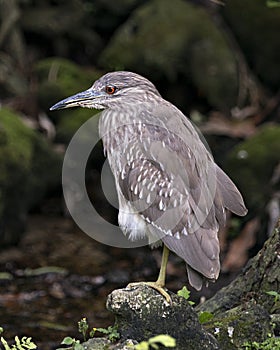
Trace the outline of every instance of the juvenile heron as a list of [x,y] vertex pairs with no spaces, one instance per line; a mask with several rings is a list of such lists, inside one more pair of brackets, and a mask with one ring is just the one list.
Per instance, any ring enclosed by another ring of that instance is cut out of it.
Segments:
[[218,277],[220,269],[218,231],[220,226],[224,225],[226,220],[225,209],[242,216],[247,213],[241,194],[227,175],[220,169],[203,143],[199,134],[185,115],[169,102],[163,99],[153,84],[145,78],[132,72],[121,71],[108,73],[95,82],[91,88],[63,100],[50,108],[54,110],[77,106],[104,110],[101,115],[99,123],[99,132],[115,181],[119,204],[119,212],[118,219],[120,228],[132,240],[148,237],[151,246],[163,242],[163,254],[159,276],[156,282],[143,282],[158,290],[169,300],[169,296],[164,289],[167,262],[170,249],[185,261],[190,284],[199,291],[205,280],[215,281]]

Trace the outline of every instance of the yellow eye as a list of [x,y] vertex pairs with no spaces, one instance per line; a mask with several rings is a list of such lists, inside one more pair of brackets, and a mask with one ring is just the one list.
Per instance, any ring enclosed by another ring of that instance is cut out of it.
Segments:
[[112,86],[107,86],[106,85],[105,90],[107,94],[111,94],[111,95],[115,93],[116,89],[116,87]]

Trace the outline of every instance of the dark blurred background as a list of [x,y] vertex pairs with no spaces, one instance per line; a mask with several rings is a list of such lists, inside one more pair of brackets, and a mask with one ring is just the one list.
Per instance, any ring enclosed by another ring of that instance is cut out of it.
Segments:
[[[105,309],[106,295],[115,288],[124,286],[131,281],[156,278],[160,261],[160,250],[151,251],[148,247],[127,250],[105,246],[95,241],[79,230],[69,216],[64,204],[61,185],[61,171],[64,152],[75,131],[93,115],[94,111],[79,109],[49,112],[49,107],[61,99],[90,87],[95,79],[111,70],[130,70],[144,75],[156,85],[161,95],[177,106],[200,128],[211,148],[217,162],[237,184],[244,196],[249,212],[245,218],[229,216],[228,225],[220,233],[222,268],[221,276],[217,283],[198,293],[191,289],[191,298],[198,303],[202,297],[208,297],[235,277],[251,256],[255,255],[271,232],[279,215],[280,141],[279,117],[280,113],[280,9],[278,0],[233,0],[221,5],[209,0],[113,0],[56,0],[0,0],[0,326],[4,328],[4,337],[10,339],[16,335],[32,336],[41,349],[52,349],[67,335],[79,337],[76,324],[83,317],[87,317],[91,327],[104,327],[113,323],[112,316]],[[101,143],[93,151],[88,163],[86,178],[89,192],[94,205],[105,219],[117,223],[117,212],[108,202],[103,194],[100,182],[100,173],[104,160]],[[175,256],[171,256],[168,268],[167,287],[175,292],[187,283],[184,264]]]

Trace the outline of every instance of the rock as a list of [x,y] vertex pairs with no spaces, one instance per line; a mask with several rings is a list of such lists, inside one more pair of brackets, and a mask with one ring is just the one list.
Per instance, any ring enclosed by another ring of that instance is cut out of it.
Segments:
[[[277,314],[272,314],[271,317],[271,321],[274,326],[275,326],[274,330],[275,334],[280,334],[280,313]],[[278,308],[280,309],[280,307]],[[280,310],[278,311],[280,312]]]
[[207,349],[219,349],[216,339],[204,330],[200,324],[193,308],[189,305],[188,301],[183,298],[171,293],[172,305],[168,304],[164,298],[155,290],[145,285],[141,285],[136,287],[128,287],[124,289],[115,290],[108,296],[107,303],[107,309],[115,314],[117,328],[121,336],[121,341],[128,339],[132,339],[139,342],[161,334],[167,334],[176,339],[176,350]]
[[106,338],[102,338],[104,337],[100,338],[92,338],[82,344],[84,349],[87,350],[103,350],[107,348],[111,342]]
[[279,140],[280,138],[280,127],[277,125],[266,125],[259,129],[258,133],[249,139],[240,143],[231,151],[225,164],[225,170],[231,177],[238,186],[245,200],[246,205],[251,215],[258,210],[264,210],[270,197],[273,192],[278,190],[279,184],[273,184],[271,180],[273,175],[273,172],[279,162],[280,146]]
[[213,297],[197,307],[196,311],[207,311],[216,314],[221,314],[240,305],[249,298],[254,300],[270,314],[277,312],[280,312],[280,306],[274,296],[268,294],[269,291],[279,292],[280,278],[279,272],[280,270],[279,247],[280,237],[280,219],[270,238],[265,243],[263,247],[256,256],[249,261],[239,276],[227,286],[218,291]]
[[218,108],[226,109],[235,106],[237,97],[238,75],[234,55],[221,31],[215,26],[209,14],[201,7],[185,1],[177,0],[171,2],[167,0],[152,0],[137,8],[123,25],[118,28],[108,45],[101,54],[100,63],[107,69],[120,69],[133,70],[148,77],[154,81],[164,78],[174,86],[175,81],[185,79],[184,83],[175,93],[177,99],[182,94],[186,100],[186,87],[192,83],[203,97],[212,105]]
[[215,334],[222,349],[241,349],[243,344],[246,342],[262,342],[267,338],[269,334],[273,334],[273,328],[269,314],[262,306],[257,304],[254,300],[251,300],[221,314],[214,317],[208,325],[204,325],[206,329]]
[[114,350],[132,350],[135,348],[132,346],[138,343],[130,339],[116,343],[116,344],[111,343],[107,338],[92,338],[82,344],[85,350],[105,350],[109,349]]
[[[110,345],[112,349],[125,350],[130,348],[125,346],[125,341],[139,342],[148,340],[156,335],[167,334],[176,339],[176,349],[222,349],[235,350],[243,348],[245,343],[262,343],[271,337],[271,345],[277,338],[273,335],[279,333],[279,300],[273,295],[267,291],[279,291],[279,244],[280,220],[272,235],[263,248],[249,263],[241,275],[228,286],[222,289],[213,297],[204,303],[193,309],[185,299],[171,293],[172,305],[168,304],[164,298],[156,291],[149,287],[144,285],[115,290],[107,298],[107,309],[114,313],[115,317],[117,330],[121,337],[118,343]],[[212,313],[212,318],[202,325],[198,321],[197,313],[205,312]]]
[[[101,73],[92,69],[81,68],[78,65],[71,61],[63,58],[47,58],[38,62],[36,66],[36,71],[39,82],[38,97],[40,106],[48,111],[50,106],[57,102],[61,99],[65,98],[90,87],[96,79],[100,77]],[[54,115],[59,116],[62,111],[57,111]]]
[[[82,125],[92,117],[93,117],[92,124],[96,126],[92,128],[92,140],[99,140],[98,131],[98,125],[99,119],[98,115],[96,115],[99,111],[92,109],[80,108],[75,109],[71,109],[63,110],[58,121],[57,126],[56,132],[57,132],[56,138],[56,142],[69,143],[73,136]],[[93,145],[94,147],[94,142]]]
[[223,14],[226,20],[238,41],[241,48],[246,57],[251,68],[261,81],[271,87],[277,92],[279,88],[280,72],[279,68],[280,52],[279,30],[280,14],[279,8],[271,8],[267,5],[269,1],[261,0],[246,0],[246,10],[244,10],[244,0],[236,0],[227,2],[223,9]]
[[20,7],[21,17],[19,22],[27,36],[28,45],[33,48],[36,57],[54,55],[62,57],[73,57],[84,61],[96,56],[101,48],[102,38],[94,29],[92,24],[96,21],[95,16],[97,4],[92,5],[81,0],[69,0],[66,2],[58,2],[55,7],[51,2],[42,2],[38,1],[32,5],[27,3]]
[[[92,69],[81,68],[73,62],[69,60],[60,58],[49,58],[39,61],[36,67],[36,71],[39,79],[38,97],[40,105],[48,112],[48,117],[52,118],[56,126],[56,142],[68,143],[74,134],[84,122],[85,122],[100,111],[93,109],[88,109],[82,108],[71,110],[61,110],[50,113],[49,108],[58,101],[89,88],[93,83],[102,74]],[[96,136],[98,133],[98,119],[96,116]]]
[[28,210],[33,207],[42,199],[48,188],[52,188],[56,186],[60,183],[60,174],[62,161],[61,157],[54,152],[44,138],[33,130],[24,125],[19,116],[7,109],[0,109],[0,213],[0,245],[11,244],[17,243],[24,230],[26,217]]

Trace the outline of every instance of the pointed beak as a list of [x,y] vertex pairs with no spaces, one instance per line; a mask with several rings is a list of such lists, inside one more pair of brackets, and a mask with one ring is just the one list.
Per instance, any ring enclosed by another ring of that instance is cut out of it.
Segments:
[[91,88],[89,89],[84,91],[76,94],[65,99],[61,101],[60,101],[51,107],[50,110],[56,110],[74,107],[78,106],[82,107],[86,107],[90,108],[94,107],[95,99],[103,95],[101,94],[103,93],[95,91]]

